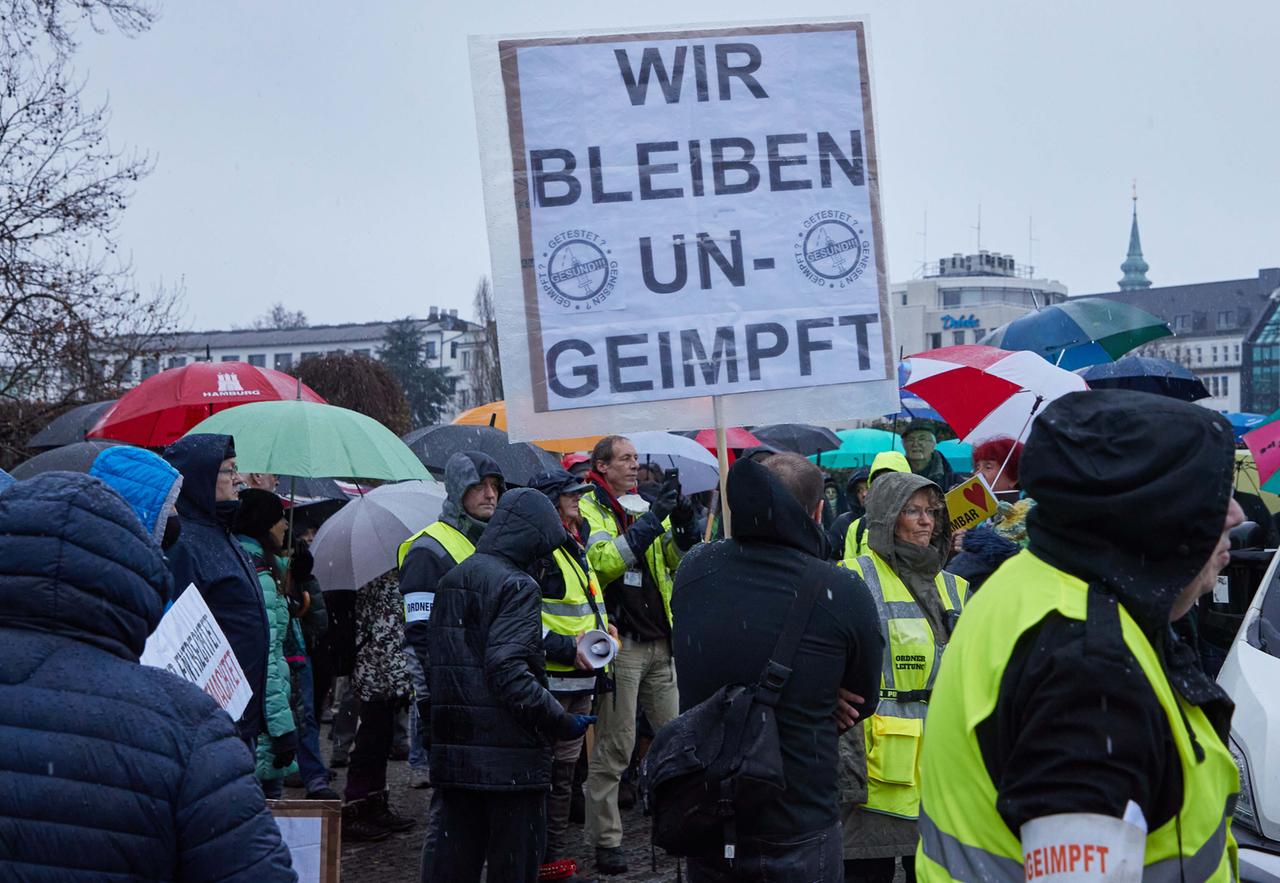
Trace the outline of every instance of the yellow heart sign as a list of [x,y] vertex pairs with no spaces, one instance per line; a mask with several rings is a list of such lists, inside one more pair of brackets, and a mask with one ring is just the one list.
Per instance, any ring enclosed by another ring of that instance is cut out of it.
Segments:
[[945,497],[952,532],[971,528],[991,518],[998,510],[998,503],[980,473],[948,492]]

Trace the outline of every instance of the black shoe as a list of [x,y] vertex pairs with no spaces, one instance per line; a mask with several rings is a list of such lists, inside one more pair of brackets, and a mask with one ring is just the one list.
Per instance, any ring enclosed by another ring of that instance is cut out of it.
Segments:
[[349,761],[347,755],[341,755],[335,754],[330,761],[328,765],[331,770],[335,769],[348,767]]
[[342,800],[341,796],[331,788],[323,786],[319,788],[306,793],[305,799],[310,800]]
[[608,875],[622,874],[628,872],[628,865],[621,847],[596,847],[596,868],[600,873]]
[[341,835],[345,842],[374,842],[387,839],[391,833],[389,829],[374,824],[368,817],[368,801],[360,800],[344,805],[342,810]]
[[416,826],[416,820],[399,815],[392,810],[389,805],[389,792],[384,790],[366,798],[369,805],[368,818],[372,823],[393,832],[405,832]]

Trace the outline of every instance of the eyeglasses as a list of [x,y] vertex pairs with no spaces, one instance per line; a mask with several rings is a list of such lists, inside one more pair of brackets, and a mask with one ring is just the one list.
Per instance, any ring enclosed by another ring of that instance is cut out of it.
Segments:
[[218,475],[224,475],[233,476],[239,474],[238,468],[234,467],[228,468],[220,468],[218,471]]
[[945,511],[943,508],[926,508],[915,506],[910,506],[901,510],[901,514],[910,519],[918,519],[926,517],[930,520],[937,521],[941,519]]

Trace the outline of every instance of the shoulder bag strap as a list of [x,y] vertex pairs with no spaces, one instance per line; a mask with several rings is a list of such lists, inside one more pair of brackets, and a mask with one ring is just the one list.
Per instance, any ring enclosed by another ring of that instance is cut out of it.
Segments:
[[797,595],[791,604],[781,633],[769,660],[757,684],[756,700],[773,707],[776,703],[792,672],[791,666],[818,596],[820,575],[827,562],[818,558],[811,558],[801,575],[797,587]]

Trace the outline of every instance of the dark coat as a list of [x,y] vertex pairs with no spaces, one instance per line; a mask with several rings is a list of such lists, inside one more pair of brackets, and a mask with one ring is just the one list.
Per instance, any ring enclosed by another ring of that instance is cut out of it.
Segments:
[[1173,691],[1203,710],[1225,742],[1233,707],[1225,692],[1202,672],[1195,651],[1177,638],[1168,621],[1176,599],[1209,559],[1219,539],[1230,499],[1234,462],[1232,431],[1224,417],[1200,406],[1122,389],[1069,394],[1053,402],[1035,422],[1021,459],[1020,481],[1036,504],[1027,517],[1030,554],[1088,583],[1100,603],[1084,623],[1053,613],[1023,635],[1006,666],[995,710],[975,727],[984,762],[998,788],[997,809],[1012,832],[1037,816],[1083,812],[1122,817],[1130,799],[1139,806],[1151,831],[1175,816],[1183,801],[1181,767],[1169,721],[1144,673],[1122,639],[1118,615],[1104,615],[1113,604],[1123,606],[1156,648]]
[[147,636],[159,622],[170,579],[161,552],[123,501],[96,478],[54,471],[18,484],[0,496],[0,784],[0,879],[82,880],[283,881],[296,879],[285,848],[253,774],[252,759],[230,719],[204,691],[166,671],[137,664]]
[[550,788],[551,744],[569,716],[547,689],[540,611],[541,595],[537,581],[525,571],[568,539],[557,512],[544,495],[528,488],[505,493],[479,542],[476,553],[445,575],[438,585],[428,627],[431,779],[435,787],[517,791],[546,790]]
[[966,580],[969,584],[970,592],[976,591],[999,566],[1022,549],[1018,544],[1002,537],[988,525],[981,525],[965,532],[962,541],[962,550],[947,563],[946,570]]
[[[672,601],[673,641],[681,712],[701,702],[727,684],[755,684],[768,661],[796,593],[795,585],[812,559],[826,557],[825,537],[792,494],[761,464],[740,459],[729,471],[728,493],[734,538],[698,546],[684,558],[676,575]],[[837,729],[832,718],[839,686],[868,699],[860,713],[870,716],[878,701],[883,645],[876,608],[866,584],[853,572],[824,561],[817,601],[792,666],[793,671],[776,709],[787,787],[784,795],[763,805],[752,818],[737,820],[742,833],[798,835],[827,828],[838,820]]]
[[228,451],[230,436],[199,434],[184,437],[165,450],[165,458],[183,474],[184,481],[176,507],[183,526],[179,540],[167,553],[177,595],[192,583],[197,587],[231,645],[254,693],[238,725],[243,739],[251,739],[266,731],[262,698],[266,692],[270,629],[255,566],[230,530],[230,524],[219,519],[215,499],[217,472]]

